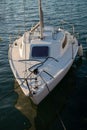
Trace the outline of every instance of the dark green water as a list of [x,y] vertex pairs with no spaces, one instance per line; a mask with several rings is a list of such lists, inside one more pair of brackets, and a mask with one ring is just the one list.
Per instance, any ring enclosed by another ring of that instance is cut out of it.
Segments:
[[63,19],[69,21],[70,23],[74,23],[75,27],[75,31],[79,33],[79,42],[82,43],[84,50],[84,54],[82,60],[75,59],[77,60],[75,62],[68,73],[56,88],[37,106],[34,105],[29,98],[24,95],[16,82],[14,78],[8,62],[8,51],[9,43],[15,39],[18,35],[19,34],[23,34],[25,30],[29,30],[31,26],[38,22],[39,18],[38,13],[38,2],[37,0],[31,1],[33,0],[24,0],[26,1],[21,0],[17,1],[18,0],[0,0],[0,130],[66,130],[87,130],[87,1],[85,0],[84,1],[78,0],[45,0],[47,1],[42,0],[44,13],[44,20],[47,25],[50,24],[50,25],[59,26],[59,21]]

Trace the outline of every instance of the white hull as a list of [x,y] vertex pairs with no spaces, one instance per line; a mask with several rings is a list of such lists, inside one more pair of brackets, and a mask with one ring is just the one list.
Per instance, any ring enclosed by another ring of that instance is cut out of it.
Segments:
[[72,33],[69,33],[69,32],[57,27],[48,27],[44,26],[43,17],[43,13],[41,5],[41,0],[39,0],[39,10],[40,22],[32,28],[31,29],[31,30],[24,33],[24,35],[14,41],[12,45],[10,45],[9,50],[9,62],[14,75],[17,81],[25,95],[30,97],[35,104],[39,104],[53,89],[62,79],[68,71],[70,68],[77,54],[78,48],[78,42],[74,34],[74,27],[72,27]]
[[[39,104],[55,87],[62,79],[66,74],[70,68],[77,54],[78,48],[78,42],[72,35],[71,37],[69,33],[67,35],[67,43],[66,47],[61,50],[62,42],[61,42],[57,44],[53,43],[55,45],[48,44],[49,48],[51,45],[52,49],[52,52],[53,56],[45,58],[44,60],[42,59],[39,61],[36,59],[31,60],[31,57],[29,60],[29,54],[28,56],[30,50],[29,49],[29,43],[24,45],[26,48],[26,53],[24,52],[22,56],[22,50],[21,52],[20,48],[23,38],[23,36],[16,40],[9,48],[9,62],[14,75],[17,81],[25,95],[30,97],[33,101],[35,104]],[[33,70],[37,69],[35,68],[38,68],[38,72],[37,74],[31,73],[29,69]],[[59,40],[63,38],[62,35],[62,29],[58,34],[60,37],[57,36]],[[57,46],[61,47],[58,50]],[[35,81],[35,79],[37,76],[37,80]],[[36,85],[39,88],[35,88]],[[55,42],[55,39],[52,41]],[[27,82],[25,81],[27,78]],[[39,82],[37,83],[39,84],[35,83],[35,82]],[[41,42],[43,41],[41,40],[40,40]],[[40,44],[43,45],[43,43]],[[24,55],[25,53],[26,55],[26,56]],[[42,62],[41,64],[39,63]],[[65,33],[67,33],[66,31]],[[56,49],[57,47],[57,51]],[[69,41],[71,42],[68,42]],[[31,45],[32,47],[32,44]],[[35,45],[36,47],[36,44]]]
[[57,84],[61,81],[68,71],[69,70],[73,62],[71,62],[71,64],[70,64],[66,67],[67,68],[63,70],[54,80],[50,83],[48,87],[49,87],[49,91],[45,86],[45,89],[41,92],[37,95],[39,96],[33,96],[33,98],[32,99],[35,104],[39,104],[51,91],[55,88]]

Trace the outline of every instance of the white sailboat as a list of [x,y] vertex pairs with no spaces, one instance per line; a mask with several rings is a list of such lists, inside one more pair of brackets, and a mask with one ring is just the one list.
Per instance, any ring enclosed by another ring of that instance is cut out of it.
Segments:
[[17,81],[23,91],[26,96],[30,96],[30,97],[35,104],[39,104],[55,87],[63,78],[66,74],[70,68],[77,54],[79,46],[78,47],[78,42],[74,34],[74,29],[73,27],[72,31],[73,30],[72,34],[67,31],[61,28],[56,28],[44,25],[43,20],[42,11],[41,0],[39,0],[39,8],[40,18],[40,22],[32,28],[31,29],[30,31],[26,31],[22,36],[14,41],[13,44],[10,44],[9,49],[9,60],[10,66]]

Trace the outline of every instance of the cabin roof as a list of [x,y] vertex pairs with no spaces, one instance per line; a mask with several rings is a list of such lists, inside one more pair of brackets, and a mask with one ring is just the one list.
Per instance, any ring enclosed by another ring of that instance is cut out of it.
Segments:
[[36,30],[31,37],[31,39],[30,43],[35,44],[41,44],[39,43],[44,44],[48,44],[55,43],[59,41],[59,43],[62,39],[63,41],[64,35],[63,31],[60,30],[59,32],[59,30],[52,27],[45,27],[43,33],[43,39],[40,39],[39,36],[39,31]]

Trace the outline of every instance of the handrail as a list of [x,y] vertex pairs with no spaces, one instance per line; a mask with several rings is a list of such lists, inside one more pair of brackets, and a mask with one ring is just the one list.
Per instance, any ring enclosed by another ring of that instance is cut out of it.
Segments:
[[42,71],[44,72],[50,76],[50,77],[54,78],[51,74],[44,70]]
[[[30,69],[36,66],[38,66],[37,68],[34,69],[37,69],[40,67],[49,59],[51,58],[54,59],[55,61],[58,62],[58,60],[53,57],[47,57],[43,62],[34,65],[32,67],[29,68],[29,71],[32,72]],[[39,66],[38,65],[39,65]],[[34,70],[33,70],[34,71]]]
[[[28,69],[31,73],[26,77],[22,83],[22,84],[26,81],[27,86],[30,93],[31,93],[31,88],[30,88],[27,80],[33,80],[39,76],[40,76],[40,77],[44,83],[45,83],[48,90],[50,92],[49,88],[48,87],[47,83],[43,77],[41,75],[42,72],[46,73],[48,75],[52,78],[54,78],[50,73],[43,69],[41,72],[38,72],[38,68],[41,66],[50,58],[54,59],[57,63],[58,61],[58,60],[52,57],[47,57],[46,60],[45,60],[42,62],[35,65]],[[33,71],[29,70],[35,66],[38,65],[40,66],[36,67]],[[35,74],[37,76],[34,78],[30,78],[32,74]],[[37,73],[35,73],[35,70],[37,70]],[[31,87],[32,87],[32,86],[31,85]]]
[[[32,85],[28,85],[31,84],[31,82],[28,84],[28,80],[32,80],[30,81],[35,80],[39,75],[40,77],[45,84],[49,92],[50,92],[48,85],[44,78],[42,77],[41,73],[43,72],[47,74],[52,78],[54,78],[50,73],[44,70],[42,70],[42,71],[38,73],[38,75],[34,78],[30,78],[31,76],[34,72],[32,71],[26,78],[22,78],[25,80],[21,83],[24,84],[22,83],[26,82],[26,84],[30,93],[30,96],[33,96],[31,91],[32,87]],[[31,86],[31,88],[29,87]]]
[[64,26],[62,25],[66,24],[72,27],[72,33],[74,34],[75,33],[75,29],[73,24],[71,23],[66,22],[68,21],[63,20],[59,21],[62,23],[59,24],[63,24],[60,26]]

